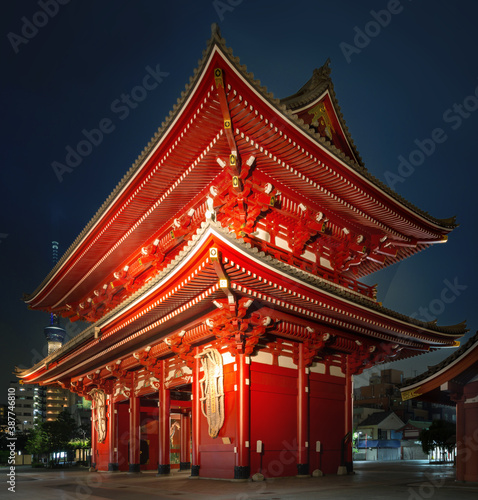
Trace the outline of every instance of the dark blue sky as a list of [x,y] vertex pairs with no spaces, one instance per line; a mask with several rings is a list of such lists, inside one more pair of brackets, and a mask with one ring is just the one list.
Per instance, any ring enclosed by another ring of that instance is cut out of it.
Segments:
[[[14,365],[30,366],[39,360],[44,346],[43,328],[48,322],[47,314],[29,311],[20,300],[23,292],[31,293],[51,269],[51,240],[59,241],[62,255],[120,180],[172,108],[201,57],[213,21],[219,24],[228,45],[260,82],[279,98],[296,92],[310,77],[313,70],[330,57],[335,90],[350,132],[369,171],[419,207],[442,219],[456,214],[460,227],[451,234],[447,245],[438,245],[367,280],[379,284],[379,299],[389,308],[424,319],[436,315],[439,324],[452,324],[467,319],[472,334],[478,328],[476,247],[477,185],[476,141],[478,120],[477,3],[472,1],[381,1],[256,1],[248,0],[151,2],[146,0],[126,1],[43,1],[50,14],[42,14],[41,1],[25,1],[4,4],[0,21],[2,68],[1,87],[2,113],[0,193],[1,342],[0,402],[6,400],[6,390]],[[53,161],[64,163],[68,145],[75,148],[86,132],[98,127],[102,120],[109,120],[108,131],[70,173],[64,173],[60,182],[52,167]],[[141,83],[149,71],[160,71],[162,82],[139,98],[138,106],[119,109],[117,100]],[[419,357],[406,365],[407,375],[421,372],[451,352]],[[415,164],[399,170],[400,156]]]

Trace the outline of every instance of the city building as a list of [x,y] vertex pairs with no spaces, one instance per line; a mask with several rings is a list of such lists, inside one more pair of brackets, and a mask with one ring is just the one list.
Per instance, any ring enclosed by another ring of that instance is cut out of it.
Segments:
[[356,431],[358,437],[357,442],[357,447],[362,456],[355,457],[367,460],[376,460],[380,461],[401,459],[401,444],[402,434],[401,430],[405,424],[393,411],[384,412],[380,411],[370,415],[363,421],[358,424]]
[[400,390],[404,383],[406,383],[402,371],[394,369],[380,370],[380,373],[373,373],[370,377],[369,385],[360,387],[354,390],[354,428],[367,416],[378,411],[394,411],[404,422],[413,421],[429,421],[441,419],[452,422],[456,421],[455,408],[450,406],[431,402],[412,399],[404,401],[402,399]]
[[14,389],[15,399],[15,415],[18,422],[18,430],[22,432],[29,429],[33,428],[36,421],[42,421],[44,417],[45,407],[45,391],[42,387],[25,384],[18,380],[10,382],[10,387]]
[[168,474],[179,453],[180,468],[191,468],[191,476],[246,480],[256,474],[268,477],[352,472],[352,376],[376,364],[455,345],[466,329],[464,324],[444,327],[410,318],[383,307],[377,300],[377,290],[358,279],[444,241],[455,226],[455,219],[437,220],[401,198],[367,172],[346,127],[335,96],[328,64],[315,71],[311,79],[294,95],[278,101],[239,64],[215,27],[204,56],[176,106],[126,175],[40,286],[24,299],[30,308],[90,323],[88,328],[34,366],[16,373],[23,382],[62,387],[92,400],[92,453],[94,470],[126,471],[157,470],[160,475]]
[[45,389],[45,412],[44,421],[54,421],[62,411],[67,410],[75,420],[75,421],[78,426],[87,425],[91,417],[91,402],[89,402],[79,395],[57,386],[47,386]]
[[[91,418],[91,404],[83,397],[64,388],[58,386],[50,385],[41,388],[44,392],[45,402],[43,414],[43,420],[50,421],[56,420],[61,412],[67,410],[74,419],[78,426],[88,426]],[[64,343],[66,332],[61,326],[58,315],[50,312],[50,325],[44,328],[44,335],[47,342],[48,355],[52,354],[62,347]],[[58,242],[54,241],[52,243],[54,265],[58,260]]]

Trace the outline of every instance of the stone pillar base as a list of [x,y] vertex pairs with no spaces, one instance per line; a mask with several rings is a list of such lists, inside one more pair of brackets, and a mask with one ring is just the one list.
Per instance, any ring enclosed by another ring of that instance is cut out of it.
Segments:
[[198,465],[192,465],[191,468],[191,478],[199,478],[199,472],[200,466]]
[[115,472],[119,471],[119,467],[118,463],[108,463],[108,472]]
[[339,466],[337,471],[337,475],[347,475],[347,470],[346,466]]
[[156,475],[160,475],[162,476],[171,474],[170,473],[170,464],[161,464],[159,465],[158,466],[158,474]]
[[297,470],[298,472],[297,477],[310,477],[309,470],[309,465],[308,463],[306,464],[297,464]]
[[180,471],[184,470],[188,470],[191,469],[191,462],[180,462]]
[[140,464],[129,464],[129,473],[140,473]]
[[250,475],[250,467],[248,466],[235,466],[234,469],[234,479],[249,479]]

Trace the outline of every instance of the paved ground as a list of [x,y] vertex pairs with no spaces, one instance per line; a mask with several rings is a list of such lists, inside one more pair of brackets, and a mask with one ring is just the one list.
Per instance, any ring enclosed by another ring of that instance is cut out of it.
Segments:
[[339,499],[370,500],[380,499],[393,500],[462,500],[478,498],[478,484],[457,483],[454,479],[454,470],[452,466],[430,465],[425,461],[375,463],[355,462],[355,475],[345,476],[326,476],[319,478],[283,478],[257,483],[239,483],[216,480],[191,480],[188,473],[175,473],[168,477],[158,478],[152,473],[133,474],[121,473],[92,473],[77,469],[54,471],[33,469],[29,467],[16,467],[15,493],[8,491],[7,469],[0,469],[1,486],[0,499],[31,500],[124,500],[135,499],[146,500],[169,499],[214,500],[256,500],[260,499],[285,500]]

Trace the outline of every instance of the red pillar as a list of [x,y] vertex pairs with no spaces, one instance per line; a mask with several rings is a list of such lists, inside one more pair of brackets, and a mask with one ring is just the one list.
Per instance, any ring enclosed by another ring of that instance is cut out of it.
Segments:
[[140,472],[140,398],[135,396],[132,391],[130,398],[129,417],[130,417],[129,422],[130,423],[129,430],[129,472]]
[[345,378],[345,407],[344,411],[345,421],[344,436],[342,442],[342,453],[341,466],[339,469],[339,474],[351,473],[353,470],[352,447],[353,433],[353,380],[351,371],[349,367],[349,360],[347,359]]
[[166,364],[165,360],[161,360],[161,371],[159,391],[159,446],[158,469],[158,475],[165,475],[170,474],[170,391],[165,387],[166,373],[165,374]]
[[478,482],[478,381],[465,385],[464,392],[465,400],[463,404],[464,410],[464,431],[463,440],[465,452],[463,457],[464,467],[464,471],[463,480],[467,482]]
[[191,477],[199,477],[200,461],[199,447],[200,439],[200,419],[201,417],[200,386],[199,382],[201,377],[200,370],[200,360],[196,357],[199,353],[199,349],[197,346],[194,350],[195,356],[193,370],[192,395],[192,456]]
[[248,479],[250,476],[250,360],[249,356],[241,353],[236,355],[237,376],[236,377],[236,437],[237,443],[236,450],[236,463],[234,471],[234,479]]
[[180,427],[181,446],[180,457],[180,470],[187,470],[191,468],[190,455],[190,418],[189,413],[184,413],[186,414],[181,414]]
[[456,464],[456,481],[464,481],[465,467],[466,463],[465,458],[466,454],[465,445],[463,440],[464,436],[465,425],[464,416],[464,398],[456,400],[456,441],[457,445]]
[[299,345],[298,368],[298,378],[297,382],[298,386],[297,407],[297,437],[298,447],[297,462],[298,476],[309,476],[309,460],[308,445],[309,437],[308,433],[309,425],[308,398],[309,400],[308,385],[308,370],[305,365],[304,358],[304,346],[301,342]]
[[91,411],[91,453],[90,471],[96,471],[97,457],[97,434],[96,430],[95,423],[93,416],[95,412],[95,404],[94,399],[92,400]]
[[107,431],[108,443],[108,451],[109,455],[108,460],[108,471],[113,472],[119,470],[118,461],[118,457],[117,448],[118,444],[117,435],[117,413],[116,406],[113,395],[108,395],[108,427]]

